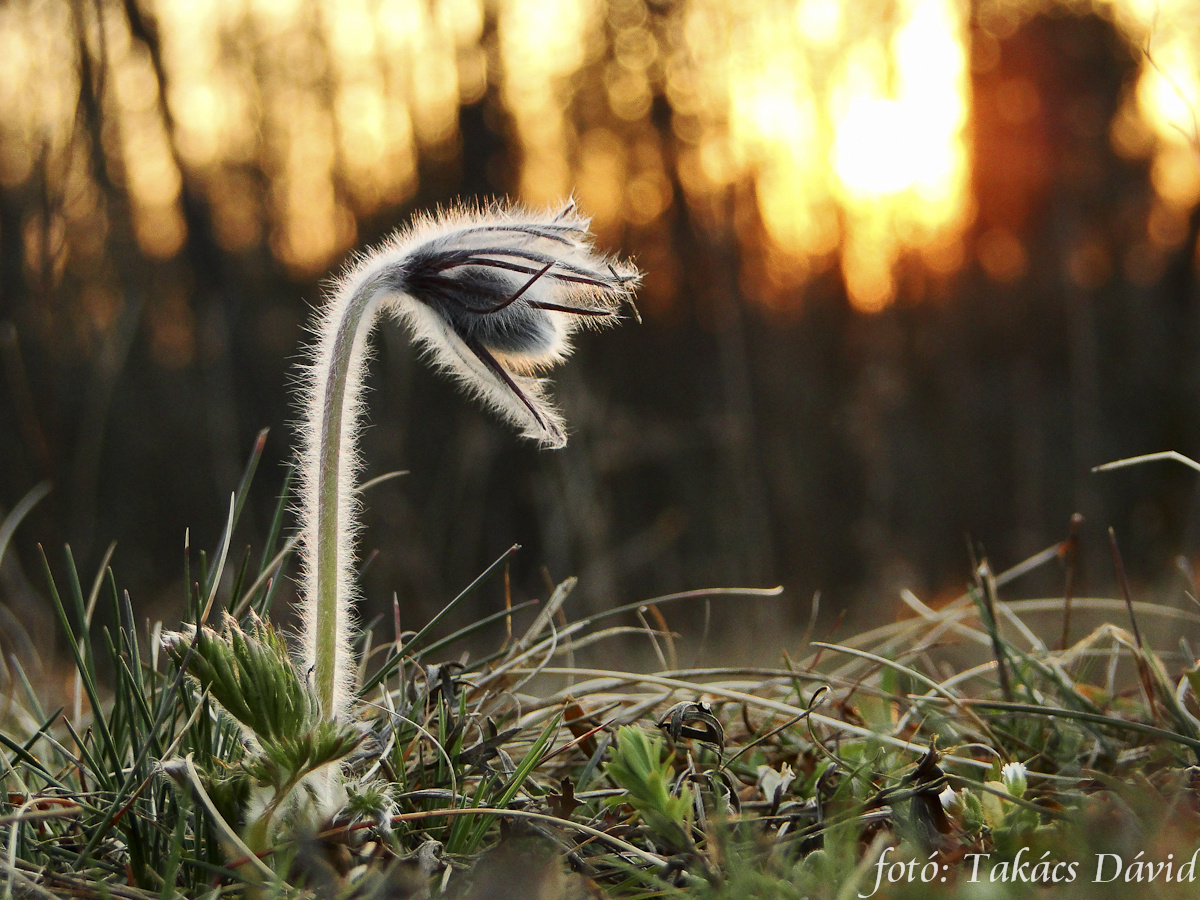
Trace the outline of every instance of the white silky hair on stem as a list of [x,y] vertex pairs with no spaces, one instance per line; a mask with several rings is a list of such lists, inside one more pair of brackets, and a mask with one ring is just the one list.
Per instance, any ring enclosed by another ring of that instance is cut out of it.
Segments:
[[641,275],[632,264],[593,251],[586,219],[571,202],[555,210],[535,214],[513,206],[462,207],[421,217],[372,250],[359,255],[333,285],[315,327],[315,341],[303,377],[300,470],[300,518],[303,569],[301,588],[304,663],[326,718],[345,714],[353,691],[352,632],[354,546],[358,522],[355,480],[359,470],[357,432],[362,410],[363,373],[369,356],[368,338],[380,311],[397,317],[436,367],[453,375],[466,391],[545,448],[561,448],[567,440],[564,422],[537,373],[565,359],[571,352],[570,336],[580,328],[616,324],[622,304],[629,301]]

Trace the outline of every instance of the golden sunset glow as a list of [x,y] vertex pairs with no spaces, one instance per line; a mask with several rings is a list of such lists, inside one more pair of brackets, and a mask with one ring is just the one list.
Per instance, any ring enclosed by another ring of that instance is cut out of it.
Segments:
[[832,96],[834,170],[847,221],[842,264],[852,299],[865,308],[877,308],[890,301],[894,293],[893,267],[902,251],[935,253],[964,226],[968,209],[967,64],[964,48],[965,10],[951,0],[910,0],[886,53],[849,53],[845,78],[835,86]]
[[[650,230],[675,203],[674,183],[700,223],[732,225],[749,252],[742,280],[747,294],[768,299],[801,286],[817,272],[840,266],[851,300],[864,310],[879,309],[896,296],[900,267],[912,261],[937,276],[954,273],[966,260],[963,240],[974,218],[972,69],[1029,16],[1053,7],[1051,0],[993,0],[975,4],[980,38],[973,38],[968,0],[767,0],[746,4],[693,0],[650,12],[643,0],[216,0],[210,3],[146,0],[161,36],[165,97],[146,47],[132,38],[119,3],[74,7],[66,2],[0,5],[0,182],[11,187],[27,182],[40,158],[63,180],[63,252],[84,253],[104,226],[102,206],[87,182],[85,153],[71,138],[77,113],[79,35],[96,65],[103,55],[113,76],[105,82],[106,163],[131,200],[136,239],[148,257],[166,259],[178,253],[188,235],[180,201],[186,180],[208,199],[219,244],[235,253],[267,241],[279,261],[298,274],[320,273],[357,241],[356,220],[413,197],[421,160],[452,161],[460,155],[459,108],[479,102],[517,149],[503,178],[522,200],[538,206],[574,193],[603,232],[625,225]],[[1094,10],[1113,21],[1132,46],[1144,48],[1137,82],[1110,128],[1113,145],[1126,156],[1149,159],[1161,235],[1200,199],[1196,117],[1200,104],[1200,6],[1192,0],[1096,0]],[[1003,281],[1020,276],[1025,251],[1009,231],[985,228],[973,253],[985,272]],[[1017,82],[1002,87],[1009,99],[1039,103],[1035,89]],[[669,129],[651,124],[655,96],[670,104]]]

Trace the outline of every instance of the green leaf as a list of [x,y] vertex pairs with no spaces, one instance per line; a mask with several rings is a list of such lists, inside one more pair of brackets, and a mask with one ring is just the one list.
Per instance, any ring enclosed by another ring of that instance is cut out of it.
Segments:
[[663,742],[634,726],[624,726],[619,729],[613,759],[605,765],[605,772],[618,786],[627,792],[627,796],[611,798],[612,804],[626,803],[640,813],[647,826],[677,847],[686,848],[691,844],[688,834],[693,801],[691,791],[684,786],[677,797],[671,791],[673,753],[663,760]]
[[285,742],[309,731],[319,720],[316,698],[297,672],[282,638],[270,624],[251,614],[249,631],[245,631],[230,617],[226,616],[224,633],[202,628],[192,653],[188,654],[192,636],[185,633],[166,637],[166,649],[178,666],[186,662],[188,672],[207,690],[223,709],[238,721],[264,745]]

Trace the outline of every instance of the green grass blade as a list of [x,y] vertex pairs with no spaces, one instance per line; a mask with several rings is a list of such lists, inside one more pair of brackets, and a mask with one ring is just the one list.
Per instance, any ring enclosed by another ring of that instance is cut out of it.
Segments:
[[560,710],[549,722],[540,734],[528,752],[517,767],[510,781],[501,794],[497,805],[502,807],[509,803],[525,783],[540,762],[547,748],[561,724],[563,714]]
[[[499,795],[490,805],[497,808],[505,808],[528,781],[534,771],[541,762],[547,749],[558,729],[563,715],[560,710],[550,721],[540,734],[522,760],[517,766],[511,778]],[[490,819],[484,818],[471,828],[466,845],[466,852],[473,853],[477,851],[487,832],[493,823]]]
[[246,547],[243,558],[233,582],[230,592],[227,610],[232,613],[233,609],[238,605],[236,601],[242,594],[243,586],[246,582],[251,556],[251,547]]
[[[423,627],[405,647],[406,655],[411,655],[434,629],[480,586],[520,549],[520,545],[514,544],[477,577],[470,584]],[[363,684],[358,693],[361,698],[387,678],[399,663],[400,658],[394,658]]]
[[174,888],[176,884],[184,853],[184,845],[186,838],[186,826],[190,811],[186,793],[180,792],[175,819],[175,826],[172,830],[170,848],[164,870],[162,874],[163,885],[159,895],[159,900],[172,900],[176,895]]
[[242,513],[251,484],[264,449],[269,429],[262,429],[257,435],[250,455],[238,485],[232,495],[226,529],[217,550],[218,565],[202,580],[202,595],[208,597],[208,607],[211,608],[212,599],[221,576],[224,560],[228,553],[232,532]]
[[70,790],[64,783],[54,776],[46,766],[30,752],[32,747],[46,734],[53,723],[63,711],[61,707],[44,720],[42,725],[22,744],[16,742],[2,731],[0,731],[0,743],[13,752],[14,758],[5,762],[9,767],[15,769],[14,761],[18,760],[42,779],[65,794],[69,794]]
[[51,482],[43,481],[26,493],[16,504],[0,524],[0,561],[2,561],[12,537],[21,522],[37,503],[47,495],[52,488]]
[[279,496],[267,534],[260,562],[260,571],[266,569],[274,552],[274,548],[279,544],[286,515],[291,503],[291,487],[295,471],[294,466],[290,465],[286,469]]
[[[475,852],[483,835],[492,823],[490,819],[485,817],[476,827],[472,827],[472,816],[462,816],[451,821],[447,830],[445,845],[450,852],[468,855]],[[490,774],[480,780],[469,804],[470,808],[485,808],[490,805],[485,800],[496,780],[494,775]]]
[[870,652],[835,644],[817,641],[812,641],[811,646],[822,648],[868,660],[902,674],[919,683],[924,685],[964,712],[985,736],[992,736],[990,727],[967,706],[960,703],[960,698],[933,679],[918,671],[902,664]]
[[[120,771],[121,761],[117,753],[116,746],[103,713],[104,708],[88,660],[91,655],[91,640],[87,632],[77,635],[72,627],[66,608],[58,591],[46,556],[43,550],[41,557],[50,592],[53,610],[65,635],[83,687],[91,704],[95,726],[110,760],[113,771]],[[81,592],[75,595],[77,612],[82,616],[83,608]],[[103,779],[104,773],[97,771],[97,776]],[[73,582],[78,587],[78,579],[74,577]]]
[[115,790],[112,771],[104,765],[102,760],[94,755],[89,743],[78,732],[69,719],[63,717],[63,723],[76,747],[79,754],[78,761],[80,766],[84,768],[92,783],[106,791]]
[[[480,618],[447,636],[427,645],[420,655],[424,657],[432,657],[440,651],[485,629],[489,626],[523,609],[537,605],[537,599],[530,599]],[[473,662],[468,666],[468,670],[478,670],[498,658],[504,656],[507,651],[503,649]],[[391,656],[385,664],[388,669],[387,674],[391,673],[401,659],[409,657],[406,652],[399,657]]]
[[1164,739],[1187,747],[1197,754],[1198,761],[1200,761],[1200,740],[1157,727],[1126,719],[1076,710],[1038,705],[979,699],[965,699],[960,701],[976,707],[981,707],[1006,712],[1013,712],[1041,716],[1061,717],[1106,726],[1116,730],[1123,730]]
[[24,695],[26,708],[35,719],[43,721],[47,718],[34,688],[20,660],[14,654],[9,661],[10,670],[16,673],[16,678],[20,685]]
[[69,592],[69,596],[72,602],[66,611],[74,614],[74,638],[79,641],[81,652],[86,663],[87,672],[94,683],[96,680],[94,655],[92,642],[89,636],[91,619],[82,591],[82,587],[71,549],[66,545],[64,552],[66,558]]
[[[206,572],[203,578],[205,600],[200,615],[199,624],[204,626],[207,622],[214,604],[227,557],[228,550],[236,520],[237,502],[237,497],[234,493],[230,498],[230,505],[225,528],[218,550],[216,566],[210,571]],[[205,555],[201,553],[202,569],[206,560]]]

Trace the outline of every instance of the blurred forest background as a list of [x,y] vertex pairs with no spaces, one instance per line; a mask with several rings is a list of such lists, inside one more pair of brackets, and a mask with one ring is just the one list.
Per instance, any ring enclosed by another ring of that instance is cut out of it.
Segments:
[[[512,565],[513,599],[546,594],[546,579],[578,575],[577,614],[690,587],[786,585],[785,599],[712,609],[722,641],[772,653],[807,622],[812,594],[821,591],[823,616],[893,617],[902,587],[933,603],[962,591],[979,551],[999,570],[1064,538],[1072,513],[1083,513],[1084,592],[1113,590],[1105,529],[1113,525],[1137,588],[1184,598],[1200,536],[1195,473],[1170,463],[1095,475],[1089,467],[1124,456],[1171,449],[1200,458],[1200,168],[1194,115],[1200,107],[1200,4],[1188,0],[237,0],[7,0],[0,12],[0,512],[46,479],[54,488],[22,526],[0,572],[0,599],[41,640],[39,542],[57,566],[65,542],[87,574],[116,540],[113,568],[139,613],[173,616],[182,606],[184,529],[195,548],[215,548],[238,475],[260,429],[271,429],[238,547],[262,542],[293,448],[291,385],[323,276],[420,210],[466,198],[508,195],[538,207],[575,195],[606,250],[631,254],[648,274],[638,302],[644,322],[581,338],[576,357],[554,377],[573,436],[567,450],[547,454],[522,443],[426,368],[394,325],[379,329],[364,449],[367,476],[410,470],[368,494],[363,549],[368,613],[388,611],[395,592],[411,627],[426,619],[514,541],[525,547]],[[1063,568],[1052,565],[1014,591],[1061,593]],[[672,625],[697,630],[699,611],[675,609]],[[499,582],[478,597],[488,611],[503,603]]]

